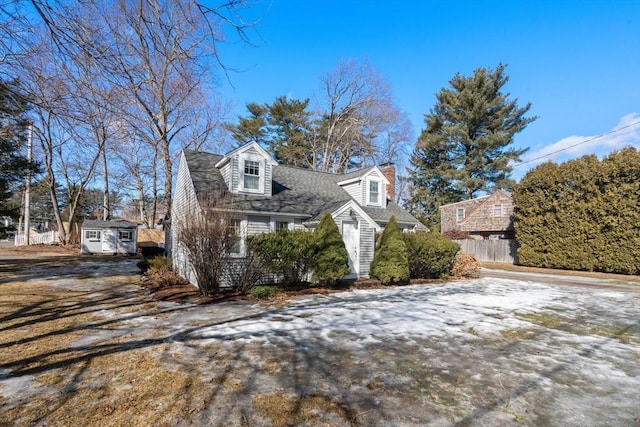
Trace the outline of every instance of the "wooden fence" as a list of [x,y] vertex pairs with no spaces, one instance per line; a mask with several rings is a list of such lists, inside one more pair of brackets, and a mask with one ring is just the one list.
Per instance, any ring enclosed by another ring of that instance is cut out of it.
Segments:
[[[54,231],[43,233],[30,233],[29,238],[29,245],[49,244],[58,243],[58,232]],[[19,233],[15,235],[15,246],[22,246],[27,245],[27,241],[25,233]]]
[[467,239],[463,240],[453,240],[460,245],[462,250],[474,254],[478,261],[491,262],[495,262],[515,264],[516,260],[516,254],[517,244],[516,240],[511,239],[491,240],[478,240]]

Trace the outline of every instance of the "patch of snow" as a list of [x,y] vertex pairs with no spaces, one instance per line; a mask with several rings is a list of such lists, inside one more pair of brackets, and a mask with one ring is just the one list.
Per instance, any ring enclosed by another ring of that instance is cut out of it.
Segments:
[[35,381],[34,376],[30,375],[26,375],[14,376],[9,369],[0,369],[0,395],[6,399],[8,399],[2,405],[15,406],[27,401],[33,396],[41,392],[41,385]]

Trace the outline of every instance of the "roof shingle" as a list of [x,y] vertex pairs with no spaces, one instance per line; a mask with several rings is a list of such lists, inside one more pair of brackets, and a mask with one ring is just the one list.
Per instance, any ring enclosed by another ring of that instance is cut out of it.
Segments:
[[[333,211],[351,200],[351,196],[336,183],[365,175],[371,168],[364,169],[346,174],[333,174],[281,165],[272,168],[272,196],[234,193],[231,203],[233,209],[244,211],[296,214],[313,219],[320,216],[326,211]],[[229,190],[219,169],[214,166],[224,157],[216,154],[185,150],[185,156],[197,195]],[[422,226],[420,222],[394,202],[389,202],[386,208],[362,207],[374,221],[385,223],[394,215],[400,224],[415,224]]]

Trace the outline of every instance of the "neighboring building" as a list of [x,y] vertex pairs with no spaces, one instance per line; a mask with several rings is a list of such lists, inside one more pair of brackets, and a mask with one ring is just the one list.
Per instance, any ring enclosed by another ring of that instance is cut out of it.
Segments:
[[284,229],[315,229],[324,212],[330,212],[341,232],[348,252],[353,277],[368,277],[370,264],[373,259],[375,233],[382,229],[394,214],[403,231],[427,231],[426,227],[393,201],[395,170],[392,165],[375,166],[345,174],[332,174],[280,165],[257,143],[251,142],[223,155],[184,150],[181,156],[172,209],[171,237],[167,239],[167,251],[173,259],[174,268],[184,277],[196,284],[185,253],[176,240],[178,228],[187,224],[194,213],[206,208],[203,204],[207,197],[218,197],[222,194],[229,195],[229,209],[238,215],[237,229],[240,237],[238,257],[246,252],[245,240],[247,236]]
[[480,240],[491,239],[514,239],[513,216],[513,203],[511,193],[502,190],[498,190],[490,195],[440,206],[441,222],[441,234],[452,235],[468,234],[471,238]]
[[135,254],[137,251],[137,224],[123,220],[112,220],[108,221],[96,220],[86,220],[82,223],[81,230],[81,254]]

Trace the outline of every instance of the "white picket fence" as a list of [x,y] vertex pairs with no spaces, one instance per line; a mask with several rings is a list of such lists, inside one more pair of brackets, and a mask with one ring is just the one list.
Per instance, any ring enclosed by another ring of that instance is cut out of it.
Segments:
[[[58,242],[58,232],[54,231],[51,231],[43,233],[30,233],[29,238],[29,245],[53,244]],[[27,241],[26,234],[22,233],[15,234],[15,246],[23,246],[27,245]]]
[[467,239],[463,240],[453,240],[460,245],[462,251],[468,252],[474,254],[477,260],[483,262],[494,262],[514,264],[516,260],[516,254],[517,244],[516,240],[511,239],[489,240],[478,240]]

